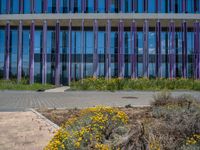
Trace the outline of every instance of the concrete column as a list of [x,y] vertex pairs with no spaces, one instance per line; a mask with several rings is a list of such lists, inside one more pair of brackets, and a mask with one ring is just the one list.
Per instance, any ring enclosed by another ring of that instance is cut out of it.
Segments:
[[137,30],[135,21],[133,21],[131,25],[131,78],[133,79],[137,78]]
[[97,72],[99,72],[98,69],[99,71],[98,64],[99,61],[98,56],[98,22],[95,18],[93,26],[94,38],[94,46],[93,61],[93,77],[96,78],[97,78],[99,73]]
[[10,23],[8,20],[6,23],[5,39],[5,54],[4,69],[4,78],[5,80],[9,80],[9,75],[10,69],[9,71],[10,63]]
[[176,63],[176,59],[175,44],[175,23],[172,21],[171,20],[169,27],[169,47],[168,45],[169,49],[169,61],[170,75],[170,79],[172,79],[176,77],[176,65],[175,61]]
[[22,14],[23,14],[23,0],[19,0],[19,13]]
[[7,14],[10,14],[10,0],[7,0],[6,6],[6,10]]
[[85,44],[85,39],[84,24],[84,20],[82,20],[82,24],[81,29],[82,30],[81,37],[81,75],[80,76],[82,80],[84,77],[84,58]]
[[162,76],[162,61],[161,46],[161,24],[159,20],[158,20],[156,24],[156,76],[157,78],[161,78]]
[[43,31],[42,36],[43,34],[42,39],[42,84],[46,84],[47,80],[47,75],[46,77],[47,73],[47,22],[46,19],[43,23]]
[[55,47],[56,47],[55,53],[56,52],[55,67],[55,85],[59,86],[60,84],[60,23],[57,19],[56,26],[56,30],[55,28],[56,32],[55,31],[56,35],[55,37],[56,39]]
[[29,80],[30,84],[33,84],[34,82],[34,43],[35,39],[34,41],[35,36],[34,38],[35,29],[35,25],[34,21],[31,22],[30,33],[30,58],[29,62],[30,60],[29,65]]
[[22,75],[22,32],[23,28],[22,21],[20,20],[18,28],[18,46],[17,61],[17,78],[18,82],[21,81]]
[[106,31],[106,56],[105,65],[106,79],[110,79],[111,77],[111,61],[110,46],[110,40],[111,36],[110,38],[111,28],[111,24],[110,20],[107,20]]
[[69,39],[68,37],[69,41],[68,43],[69,47],[68,62],[68,83],[70,86],[71,82],[71,70],[72,56],[71,57],[72,51],[72,22],[70,19],[69,23],[69,27],[68,25],[69,31]]
[[183,21],[182,26],[182,76],[183,78],[187,78],[187,25],[186,21]]
[[149,76],[149,54],[148,41],[149,25],[148,21],[146,20],[145,20],[143,28],[143,47],[144,45],[143,50],[143,76],[146,78],[150,77]]
[[119,70],[118,75],[119,78],[124,78],[125,65],[124,58],[124,22],[121,20],[120,19],[118,30],[118,72]]

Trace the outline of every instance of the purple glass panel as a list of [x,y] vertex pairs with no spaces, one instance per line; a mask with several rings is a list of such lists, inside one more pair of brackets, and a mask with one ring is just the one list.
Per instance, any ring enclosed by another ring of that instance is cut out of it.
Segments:
[[145,20],[143,28],[143,43],[144,41],[143,46],[144,44],[143,52],[144,50],[143,55],[143,76],[147,78],[149,77],[149,57],[148,42],[148,36],[149,28],[149,24],[147,20]]
[[46,13],[47,11],[47,0],[43,0],[43,13]]
[[35,0],[31,0],[31,13],[34,13],[35,11]]
[[17,77],[18,83],[21,79],[22,75],[22,29],[23,31],[22,27],[23,29],[22,25],[22,21],[19,22],[18,33],[18,46],[17,61]]
[[161,25],[160,21],[157,21],[156,26],[156,77],[160,78],[161,76],[162,78],[162,72],[161,74],[162,68],[161,68],[162,66],[162,61],[161,46]]
[[119,38],[118,46],[119,44],[118,49],[118,70],[119,72],[118,77],[120,78],[124,78],[124,71],[125,67],[124,58],[124,22],[121,20],[120,19],[118,30],[118,36],[119,34],[118,38],[119,36],[118,40]]
[[23,12],[23,0],[19,0],[19,11],[21,15]]
[[60,7],[60,0],[56,0],[56,13],[59,13]]
[[47,53],[46,55],[47,51],[47,21],[45,20],[43,24],[43,30],[42,45],[42,84],[46,84],[46,79],[47,81],[46,77],[47,71]]
[[81,3],[82,3],[81,7],[82,9],[82,13],[86,12],[85,11],[86,5],[85,4],[85,0],[82,0]]
[[111,24],[110,20],[107,20],[106,31],[106,56],[105,65],[106,75],[106,79],[110,79],[111,77],[111,61],[110,46],[110,38],[111,28]]
[[11,22],[7,21],[6,26],[5,41],[6,41],[5,44],[5,55],[4,70],[4,78],[5,80],[9,80],[9,73],[10,59],[10,23]]
[[6,7],[7,7],[6,10],[7,14],[11,13],[10,12],[10,0],[7,0]]
[[93,77],[97,78],[98,76],[98,24],[97,20],[94,20],[93,30],[94,34],[94,46],[93,61]]
[[29,71],[29,80],[30,84],[33,84],[34,82],[34,37],[35,29],[35,25],[34,21],[31,22],[30,33],[30,56]]
[[182,24],[182,77],[185,78],[187,77],[187,23],[184,21]]
[[169,58],[170,74],[170,79],[172,79],[176,77],[176,66],[175,61],[176,63],[176,58],[175,53],[176,55],[175,48],[175,23],[172,21],[171,20],[169,27]]
[[56,23],[56,38],[55,36],[56,40],[56,51],[55,49],[56,53],[55,68],[55,85],[58,85],[56,86],[60,85],[60,23],[58,20]]
[[137,33],[136,24],[134,20],[131,25],[131,78],[137,78],[137,39],[136,36],[137,38]]
[[70,19],[69,24],[69,28],[68,26],[69,30],[69,44],[68,42],[69,48],[69,53],[68,58],[69,56],[68,61],[68,85],[72,84],[71,83],[71,67],[72,55],[71,57],[72,51],[72,22]]
[[81,28],[82,32],[81,37],[81,75],[80,76],[82,80],[84,77],[84,58],[85,44],[85,39],[84,24],[84,20],[82,20],[82,24]]

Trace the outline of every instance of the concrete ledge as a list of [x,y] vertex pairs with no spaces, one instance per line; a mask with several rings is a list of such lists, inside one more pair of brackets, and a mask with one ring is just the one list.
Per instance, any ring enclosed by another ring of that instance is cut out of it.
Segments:
[[[11,21],[12,25],[18,24],[18,23],[21,19],[25,25],[30,23],[32,20],[36,21],[36,25],[39,25],[43,23],[43,20],[47,20],[48,24],[51,25],[55,25],[56,20],[60,20],[62,26],[62,21],[66,26],[66,24],[69,20],[73,20],[73,22],[72,22],[74,26],[78,26],[81,25],[81,21],[82,19],[86,20],[86,22],[85,26],[90,25],[92,25],[93,20],[96,19],[104,22],[109,19],[112,20],[112,25],[115,25],[115,21],[118,21],[117,22],[121,19],[125,20],[125,23],[129,23],[129,24],[134,20],[136,20],[140,25],[140,21],[142,22],[146,19],[150,20],[150,24],[152,21],[155,22],[160,19],[162,22],[167,23],[172,20],[179,23],[180,21],[185,20],[189,20],[188,24],[191,24],[197,20],[199,21],[200,19],[200,14],[188,14],[162,13],[87,13],[89,14],[83,13],[71,13],[61,14],[57,13],[59,14],[12,14],[0,15],[0,25],[5,25],[6,21]],[[103,22],[102,25],[104,25]],[[87,23],[88,20],[88,25]]]

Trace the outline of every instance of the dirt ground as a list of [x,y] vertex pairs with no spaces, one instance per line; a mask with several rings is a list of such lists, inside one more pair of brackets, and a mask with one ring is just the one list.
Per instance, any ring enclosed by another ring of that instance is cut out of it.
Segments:
[[30,111],[27,112],[0,112],[0,150],[41,150],[47,145],[48,141],[52,138],[53,134],[56,130],[49,125],[43,120],[34,113]]
[[[65,123],[68,119],[78,115],[80,111],[80,109],[42,109],[38,110],[37,111],[39,112],[47,118],[56,124],[60,126]],[[129,122],[131,125],[132,121],[133,121],[151,117],[150,112],[151,107],[129,107],[127,108],[123,107],[119,109],[125,112],[129,117]]]

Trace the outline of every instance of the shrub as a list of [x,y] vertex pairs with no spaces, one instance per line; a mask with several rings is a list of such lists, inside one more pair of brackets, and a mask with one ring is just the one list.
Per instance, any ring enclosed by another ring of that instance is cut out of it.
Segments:
[[123,130],[125,130],[124,125],[128,123],[128,119],[127,115],[123,112],[118,110],[119,109],[109,107],[97,106],[99,107],[89,108],[81,111],[79,115],[76,117],[69,119],[58,131],[53,138],[46,147],[45,150],[57,150],[55,149],[63,150],[68,149],[72,150],[81,149],[99,149],[106,150],[111,148],[111,143],[107,142],[114,140],[112,134],[115,132],[119,134],[123,134]]
[[178,79],[149,79],[145,78],[133,79],[126,79],[114,78],[107,80],[104,78],[86,78],[88,79],[79,80],[81,81],[72,82],[71,87],[72,90],[100,90],[98,91],[107,90],[111,91],[120,90],[164,90],[162,89],[169,90],[178,90],[176,89],[185,90],[200,90],[200,82],[199,80],[183,79],[182,78]]

